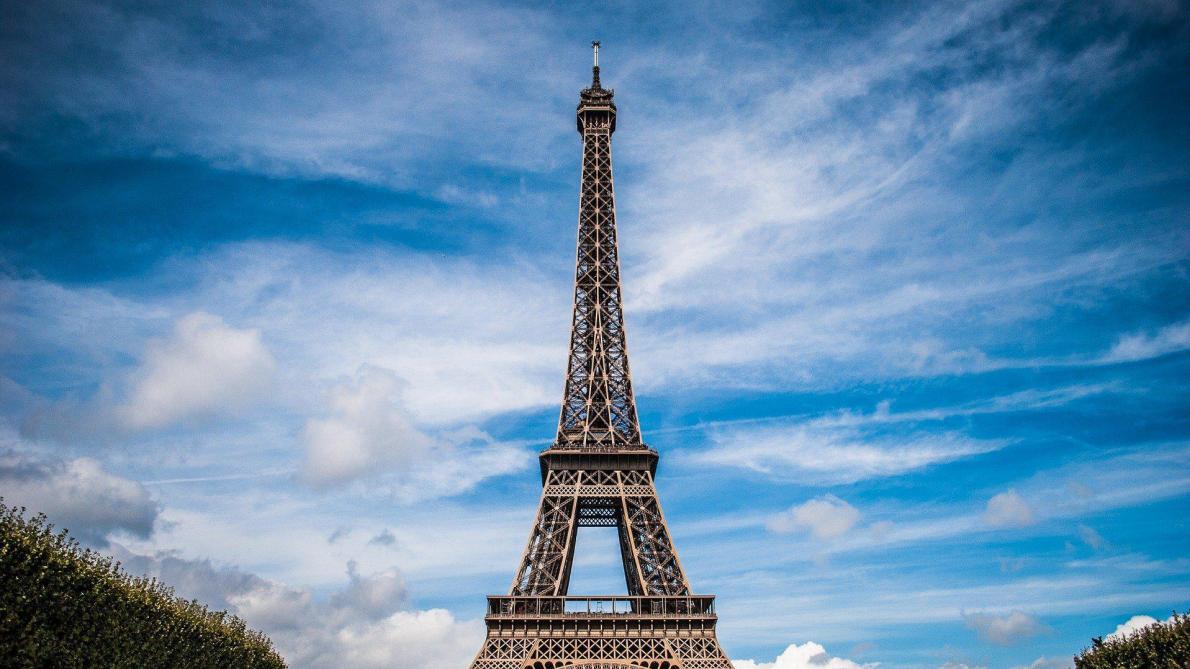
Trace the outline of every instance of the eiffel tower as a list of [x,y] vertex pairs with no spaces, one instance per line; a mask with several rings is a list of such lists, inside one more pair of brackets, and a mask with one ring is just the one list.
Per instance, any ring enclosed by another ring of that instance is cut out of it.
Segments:
[[[564,394],[556,441],[539,455],[543,491],[537,516],[509,595],[489,596],[485,618],[487,637],[471,666],[478,669],[733,669],[717,642],[714,596],[693,594],[674,547],[654,486],[659,454],[642,442],[631,382],[622,305],[611,157],[611,136],[617,125],[613,91],[600,86],[599,43],[595,42],[592,86],[581,91],[576,126],[584,141],[573,318]],[[577,531],[581,527],[617,527],[628,596],[570,596],[568,592]]]

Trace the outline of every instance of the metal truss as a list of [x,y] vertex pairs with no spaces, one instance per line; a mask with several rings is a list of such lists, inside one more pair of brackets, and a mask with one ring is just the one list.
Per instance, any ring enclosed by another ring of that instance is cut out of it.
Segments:
[[549,470],[538,513],[511,592],[514,595],[558,596],[567,594],[577,528],[583,526],[617,526],[629,595],[688,595],[690,590],[671,540],[650,473],[646,470],[613,471]]
[[622,304],[610,136],[614,131],[616,110],[612,98],[613,93],[599,86],[597,66],[593,86],[581,92],[577,126],[583,137],[583,160],[580,201],[573,318],[566,377],[556,448],[565,449],[643,449],[631,383]]
[[[693,595],[672,541],[653,482],[658,456],[642,442],[629,369],[621,293],[610,144],[616,117],[613,93],[600,85],[597,42],[592,85],[581,92],[576,121],[584,143],[573,320],[564,393],[556,441],[541,454],[543,489],[539,509],[509,595],[488,597],[487,638],[471,669],[732,669],[717,641],[713,595]],[[576,537],[580,527],[616,527],[628,596],[572,597],[568,593]]]
[[584,637],[580,638],[508,639],[488,639],[471,669],[721,669],[733,669],[714,638],[667,638],[661,637],[618,639]]

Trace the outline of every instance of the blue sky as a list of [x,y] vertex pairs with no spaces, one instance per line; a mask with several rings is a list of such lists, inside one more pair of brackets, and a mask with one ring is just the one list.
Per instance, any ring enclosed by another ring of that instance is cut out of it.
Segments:
[[[1003,3],[762,3],[569,6],[365,3],[27,3],[6,9],[0,38],[0,493],[213,606],[233,610],[270,634],[294,667],[463,666],[479,646],[483,595],[506,592],[540,493],[534,455],[554,435],[569,321],[580,147],[572,112],[589,74],[589,40],[603,40],[603,82],[617,90],[615,162],[629,338],[644,436],[663,456],[658,489],[694,589],[718,595],[721,642],[740,666],[807,667],[1051,668],[1137,615],[1161,619],[1190,607],[1187,513],[1190,509],[1190,156],[1188,11],[1180,2]],[[618,591],[614,537],[592,529],[581,534],[573,591]]]

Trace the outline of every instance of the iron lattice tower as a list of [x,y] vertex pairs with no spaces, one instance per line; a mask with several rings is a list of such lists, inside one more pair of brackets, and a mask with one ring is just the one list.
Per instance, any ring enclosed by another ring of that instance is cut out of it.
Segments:
[[[610,140],[617,123],[612,90],[601,87],[598,62],[599,42],[594,42],[593,84],[581,91],[576,124],[583,140],[583,153],[574,308],[564,393],[556,441],[540,455],[543,491],[537,516],[508,596],[488,596],[486,639],[471,669],[732,669],[717,641],[714,596],[692,594],[663,515],[654,484],[659,455],[641,440],[629,368],[621,293]],[[567,596],[578,527],[617,527],[628,596]]]

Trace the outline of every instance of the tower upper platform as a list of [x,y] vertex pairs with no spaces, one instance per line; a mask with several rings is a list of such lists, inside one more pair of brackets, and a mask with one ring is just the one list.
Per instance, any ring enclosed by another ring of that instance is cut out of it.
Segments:
[[596,131],[604,130],[609,134],[615,132],[616,112],[616,107],[613,101],[614,95],[613,90],[603,88],[600,81],[599,50],[599,42],[592,42],[594,57],[594,64],[592,70],[592,82],[590,87],[583,89],[580,93],[580,101],[577,108],[577,130],[581,135],[589,130]]

